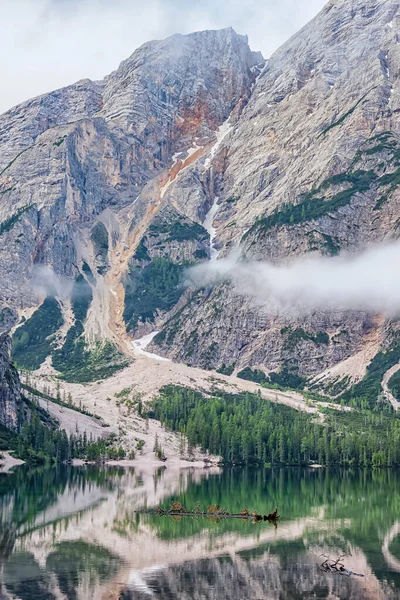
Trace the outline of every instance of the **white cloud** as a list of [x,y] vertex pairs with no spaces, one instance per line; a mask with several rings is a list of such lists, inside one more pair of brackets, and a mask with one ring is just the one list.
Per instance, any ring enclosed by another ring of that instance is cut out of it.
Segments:
[[0,41],[0,51],[3,58],[1,79],[0,112],[31,97],[69,84],[83,78],[99,79],[113,70],[141,44],[152,39],[159,39],[175,33],[189,33],[196,30],[223,28],[231,25],[240,33],[248,33],[252,49],[262,51],[266,57],[321,9],[325,0],[268,0],[205,0],[194,3],[181,0],[57,0],[1,0]]
[[238,293],[249,296],[272,312],[290,315],[294,313],[307,314],[317,309],[324,310],[363,310],[374,313],[382,313],[392,316],[400,314],[400,266],[400,241],[392,243],[376,246],[356,255],[344,254],[334,258],[325,258],[309,256],[297,259],[285,265],[275,265],[264,262],[250,261],[241,261],[239,255],[234,255],[227,259],[210,262],[188,269],[189,281],[199,286],[211,285],[230,280]]

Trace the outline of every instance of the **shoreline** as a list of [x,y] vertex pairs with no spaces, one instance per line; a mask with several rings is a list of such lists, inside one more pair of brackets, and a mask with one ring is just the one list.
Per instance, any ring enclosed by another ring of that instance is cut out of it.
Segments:
[[0,455],[3,457],[0,460],[0,473],[8,473],[12,468],[26,464],[25,461],[22,460],[13,456],[14,451],[0,451]]
[[189,461],[175,456],[167,459],[165,462],[147,455],[146,455],[133,459],[124,459],[99,461],[88,461],[81,459],[73,459],[71,463],[74,466],[85,466],[89,465],[108,466],[113,466],[131,468],[139,468],[143,470],[151,470],[163,467],[169,470],[178,470],[194,468],[195,469],[220,469],[222,466],[220,462],[197,460]]

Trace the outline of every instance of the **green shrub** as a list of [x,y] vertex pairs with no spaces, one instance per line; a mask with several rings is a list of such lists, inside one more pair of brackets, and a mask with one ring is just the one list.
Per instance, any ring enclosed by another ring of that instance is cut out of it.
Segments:
[[35,370],[39,368],[46,358],[51,353],[52,345],[51,336],[54,335],[63,323],[61,308],[57,300],[52,297],[47,297],[43,303],[24,324],[17,328],[12,338],[12,358],[19,367],[24,369]]
[[356,402],[358,406],[365,406],[374,407],[377,405],[378,399],[382,391],[381,384],[384,374],[392,367],[400,361],[400,344],[395,343],[392,348],[378,353],[367,368],[367,374],[360,382],[355,384],[340,397],[347,403]]
[[[245,239],[255,232],[261,233],[265,232],[274,227],[283,225],[292,226],[301,223],[319,219],[329,213],[349,204],[353,196],[357,193],[362,193],[368,191],[372,183],[376,182],[378,177],[373,170],[367,171],[360,170],[353,173],[337,175],[325,181],[317,188],[308,193],[298,204],[286,203],[281,206],[280,209],[276,208],[274,212],[270,216],[257,220],[243,238]],[[337,193],[329,199],[315,196],[333,185],[342,184],[347,182],[351,186]]]
[[147,246],[146,248],[145,242],[146,238],[144,237],[143,237],[140,242],[138,246],[134,255],[134,259],[141,261],[150,261],[151,259],[148,253]]
[[60,377],[66,381],[70,382],[85,383],[107,378],[128,364],[127,358],[109,341],[103,342],[98,342],[94,348],[87,348],[83,334],[83,324],[79,320],[69,330],[62,348],[53,352],[52,357],[53,367],[60,372]]
[[321,234],[324,240],[323,248],[326,254],[330,256],[335,256],[339,254],[340,252],[340,247],[335,239],[335,242],[334,239],[330,236],[325,234]]
[[228,375],[232,375],[232,372],[233,374],[235,368],[235,364],[232,364],[227,366],[226,367],[225,362],[222,366],[217,369],[217,372],[221,374]]
[[286,369],[285,369],[278,373],[273,372],[267,376],[263,371],[255,369],[253,370],[249,367],[239,372],[237,376],[242,379],[254,382],[266,387],[271,387],[297,389],[303,389],[306,382],[306,378],[290,372]]
[[167,240],[168,241],[185,241],[194,240],[203,241],[208,239],[208,233],[202,226],[195,222],[191,223],[176,221],[171,226]]
[[267,376],[263,371],[256,369],[253,370],[249,367],[246,368],[241,371],[237,373],[237,377],[245,380],[254,382],[259,384],[268,382],[269,380]]
[[5,172],[5,171],[9,169],[15,162],[19,157],[32,147],[33,146],[26,148],[21,151],[4,167],[2,171],[0,171],[0,178]]
[[196,240],[203,241],[208,239],[208,233],[203,227],[196,222],[178,219],[174,221],[153,222],[148,229],[150,235],[155,236],[162,234],[168,234],[166,241],[181,241]]
[[285,369],[280,372],[276,373],[274,372],[269,374],[269,380],[272,385],[276,385],[282,388],[286,388],[302,390],[304,387],[306,382],[306,378],[301,376],[294,373],[291,373]]
[[88,264],[84,261],[83,260],[82,269],[83,273],[85,274],[89,282],[93,285],[97,284],[96,283],[96,281],[92,272]]
[[397,371],[390,379],[388,383],[389,388],[394,397],[398,400],[400,400],[400,371]]
[[15,213],[9,217],[4,221],[0,224],[0,235],[9,231],[10,231],[19,220],[22,215],[30,209],[34,205],[30,204],[21,208]]
[[135,328],[139,320],[144,321],[148,320],[153,321],[158,311],[168,311],[176,304],[184,291],[181,285],[184,265],[178,265],[166,258],[156,258],[148,265],[143,269],[136,267],[131,267],[130,271],[125,283],[125,300],[124,319],[127,325],[127,329],[131,330]]
[[71,303],[75,318],[79,321],[83,321],[86,319],[87,313],[93,297],[92,290],[90,286],[82,275],[79,275],[75,282],[72,290],[71,299]]
[[290,327],[285,329],[281,330],[281,334],[284,335],[289,334],[284,344],[284,349],[290,351],[294,349],[302,340],[306,341],[310,341],[318,345],[327,345],[330,343],[330,339],[328,333],[320,331],[315,335],[301,328],[297,328],[293,331]]
[[330,125],[323,130],[320,134],[319,137],[326,135],[329,131],[343,123],[347,117],[351,115],[363,101],[365,99],[369,92],[368,92],[362,96],[351,108],[338,119]]
[[200,249],[195,250],[195,251],[193,255],[195,259],[202,260],[206,259],[208,258],[207,251]]
[[67,136],[63,135],[65,136],[60,137],[55,143],[54,141],[54,146],[55,146],[59,147],[65,140]]

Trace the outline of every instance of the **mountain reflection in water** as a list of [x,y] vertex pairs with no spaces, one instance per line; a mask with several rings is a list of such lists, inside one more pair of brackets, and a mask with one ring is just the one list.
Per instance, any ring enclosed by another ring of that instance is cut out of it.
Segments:
[[[360,599],[400,598],[400,474],[389,471],[353,471],[298,469],[252,470],[178,470],[163,468],[153,471],[88,466],[32,470],[21,468],[0,478],[0,536],[1,598],[32,600],[204,599],[301,599],[305,598]],[[267,513],[277,506],[282,517],[277,528],[268,523],[253,524],[247,520],[162,517],[136,513],[138,508],[157,506],[169,507],[172,501],[178,501],[188,508],[218,504],[233,513],[245,508]],[[362,578],[324,572],[320,567],[322,552],[334,558],[345,552],[352,554],[342,559],[347,569],[366,575]]]

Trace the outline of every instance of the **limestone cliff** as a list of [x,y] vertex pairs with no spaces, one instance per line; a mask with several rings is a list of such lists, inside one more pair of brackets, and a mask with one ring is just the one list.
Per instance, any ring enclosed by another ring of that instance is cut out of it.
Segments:
[[[295,256],[310,253],[333,256],[341,251],[359,251],[372,243],[398,238],[400,191],[398,152],[400,140],[400,81],[400,8],[398,2],[382,0],[336,0],[328,3],[318,16],[271,57],[253,89],[251,97],[238,122],[222,143],[212,162],[213,195],[218,198],[215,244],[222,256],[241,243],[248,257],[275,262],[284,262]],[[239,369],[251,364],[269,370],[288,368],[304,375],[319,373],[346,359],[365,353],[356,375],[360,377],[368,361],[397,326],[379,316],[359,313],[319,312],[302,319],[267,314],[224,286],[190,298],[188,305],[169,321],[156,342],[171,357],[207,367],[233,365]],[[170,193],[179,198],[182,178]],[[193,182],[200,168],[194,165],[191,176]]]

